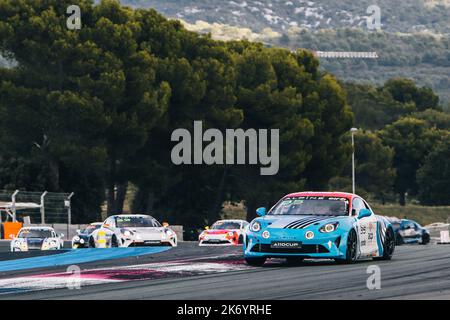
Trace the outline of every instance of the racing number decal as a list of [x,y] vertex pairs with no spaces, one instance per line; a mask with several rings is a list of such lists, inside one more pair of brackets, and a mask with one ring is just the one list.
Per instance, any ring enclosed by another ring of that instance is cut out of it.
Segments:
[[[358,224],[359,242],[360,252],[361,256],[374,256],[378,255],[377,232],[377,220],[376,216],[372,214],[371,216],[365,217],[358,219],[357,226]],[[368,208],[360,198],[354,198],[352,205],[352,210],[356,216],[358,215],[360,210]]]
[[377,235],[376,231],[377,227],[377,221],[375,217],[368,217],[360,220],[359,223],[359,231],[360,247],[361,255],[366,256],[378,255]]

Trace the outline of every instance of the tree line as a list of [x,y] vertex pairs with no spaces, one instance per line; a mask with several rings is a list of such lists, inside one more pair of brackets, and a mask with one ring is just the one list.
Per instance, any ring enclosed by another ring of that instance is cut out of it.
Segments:
[[[450,181],[450,167],[446,158],[450,149],[450,114],[443,111],[439,103],[439,98],[430,88],[417,86],[413,81],[408,79],[397,78],[387,81],[384,85],[378,86],[350,83],[345,84],[348,102],[355,116],[355,125],[363,130],[356,135],[356,157],[357,161],[356,174],[360,193],[369,193],[383,202],[397,200],[404,206],[407,198],[414,199],[425,205],[450,205],[450,190],[448,186]],[[348,178],[337,178],[333,180],[337,185],[348,189]],[[345,168],[348,177],[351,168]]]

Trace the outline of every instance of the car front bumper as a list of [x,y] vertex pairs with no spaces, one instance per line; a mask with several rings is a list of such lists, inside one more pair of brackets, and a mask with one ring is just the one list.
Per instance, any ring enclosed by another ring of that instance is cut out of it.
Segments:
[[124,247],[133,247],[154,246],[170,246],[174,247],[177,246],[177,241],[175,237],[171,238],[161,239],[149,237],[150,238],[143,237],[139,237],[141,238],[131,238],[123,239],[122,242],[121,246]]
[[[345,258],[346,252],[346,235],[338,232],[333,232],[328,234],[316,232],[314,238],[310,239],[306,239],[304,235],[307,230],[297,230],[289,232],[285,230],[276,231],[270,230],[271,236],[266,239],[261,236],[261,232],[256,233],[248,231],[245,238],[244,251],[244,257],[255,257],[277,258],[292,257],[319,258],[340,259]],[[292,242],[299,243],[299,246],[294,248],[281,247],[277,248],[272,247],[272,242]]]

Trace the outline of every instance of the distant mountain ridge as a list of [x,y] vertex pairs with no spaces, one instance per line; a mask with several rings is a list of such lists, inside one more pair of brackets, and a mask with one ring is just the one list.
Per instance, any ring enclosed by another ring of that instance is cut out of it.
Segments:
[[269,28],[281,33],[287,32],[290,28],[321,29],[330,29],[355,27],[366,28],[367,8],[371,5],[379,5],[381,12],[382,30],[389,32],[413,33],[417,32],[450,33],[450,0],[322,0],[193,0],[121,0],[122,4],[138,7],[151,7],[169,17],[181,19],[190,23],[200,20],[210,23],[218,23],[249,28],[256,32]]
[[[302,48],[325,51],[377,51],[380,57],[375,61],[352,59],[321,59],[321,67],[345,81],[380,84],[392,77],[405,77],[413,79],[418,85],[431,87],[438,93],[443,103],[450,109],[450,22],[450,0],[267,0],[121,0],[122,4],[138,7],[153,8],[168,17],[182,20],[187,29],[202,33],[211,33],[213,37],[220,40],[245,39],[293,49]],[[367,8],[374,4],[379,5],[381,12],[381,32],[375,32],[367,29]]]

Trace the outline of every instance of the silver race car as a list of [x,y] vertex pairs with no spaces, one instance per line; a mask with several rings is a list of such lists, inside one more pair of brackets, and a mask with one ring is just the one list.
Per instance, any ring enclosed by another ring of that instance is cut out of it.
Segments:
[[13,238],[10,245],[11,247],[11,252],[23,251],[36,250],[58,250],[62,249],[64,244],[63,240],[64,234],[57,235],[54,229],[50,227],[25,227],[20,229],[17,237]]
[[108,217],[103,223],[101,227],[93,232],[90,236],[89,241],[89,246],[96,248],[124,247],[143,246],[177,246],[177,237],[175,232],[166,225],[162,226],[156,219],[149,215],[133,214],[125,214],[121,215],[116,215]]

